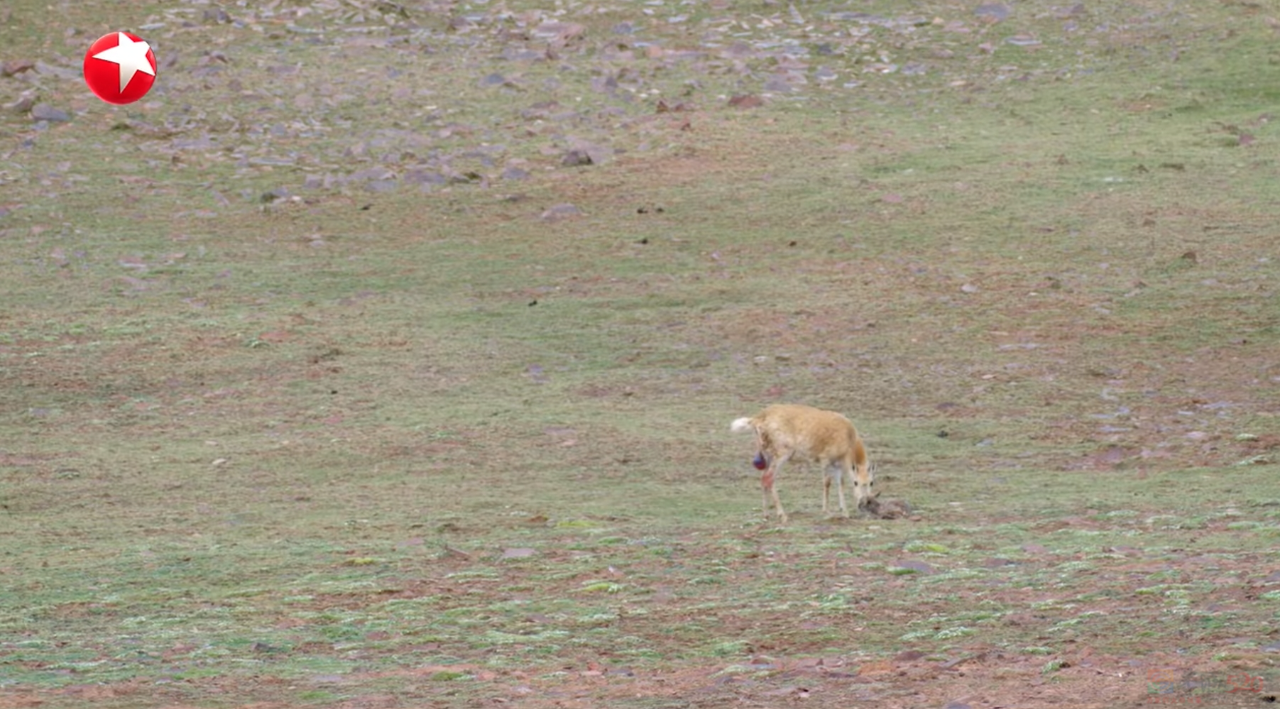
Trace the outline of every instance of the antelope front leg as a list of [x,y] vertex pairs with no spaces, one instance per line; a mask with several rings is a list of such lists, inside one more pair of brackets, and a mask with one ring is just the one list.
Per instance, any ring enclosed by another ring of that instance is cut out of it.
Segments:
[[848,518],[849,514],[846,503],[846,497],[843,488],[843,479],[845,475],[851,475],[851,473],[842,468],[836,468],[836,483],[839,499],[840,510],[843,517]]
[[762,513],[766,523],[769,519],[770,492],[772,491],[775,476],[773,468],[771,466],[761,475],[762,497]]
[[827,516],[829,505],[829,495],[831,484],[831,478],[827,471],[824,471],[823,476],[824,482],[822,502],[822,512],[824,517]]
[[762,503],[763,513],[766,523],[769,519],[769,514],[770,502],[772,502],[780,522],[785,525],[789,519],[782,506],[778,493],[774,484],[776,471],[776,468],[770,468],[761,476],[762,492]]
[[838,467],[830,467],[823,470],[824,485],[823,492],[822,510],[824,517],[828,516],[829,508],[830,489],[834,481],[838,496],[841,516],[845,517],[849,516],[842,481],[843,470]]

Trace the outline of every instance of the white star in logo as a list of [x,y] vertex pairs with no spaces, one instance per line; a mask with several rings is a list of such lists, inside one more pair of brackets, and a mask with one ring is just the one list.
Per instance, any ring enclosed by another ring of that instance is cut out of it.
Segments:
[[137,72],[141,71],[154,77],[156,73],[145,56],[150,49],[149,44],[144,41],[135,42],[123,33],[118,33],[118,45],[94,55],[94,58],[102,59],[119,65],[119,91],[123,92],[128,84]]

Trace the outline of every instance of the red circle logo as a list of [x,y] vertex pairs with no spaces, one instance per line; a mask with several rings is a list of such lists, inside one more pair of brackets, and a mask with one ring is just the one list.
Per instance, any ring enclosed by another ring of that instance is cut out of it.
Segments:
[[87,85],[101,100],[113,104],[127,104],[137,101],[148,93],[156,79],[156,60],[150,45],[135,35],[125,32],[113,32],[101,37],[91,45],[84,59],[84,74]]

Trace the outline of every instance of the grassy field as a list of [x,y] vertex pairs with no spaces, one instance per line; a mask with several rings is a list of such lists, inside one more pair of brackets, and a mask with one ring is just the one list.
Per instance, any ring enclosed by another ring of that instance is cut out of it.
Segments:
[[[677,2],[403,2],[125,3],[10,0],[0,21],[0,393],[0,707],[776,707],[1031,707],[1262,706],[1280,695],[1280,209],[1278,16],[1259,3]],[[778,483],[792,523],[763,523],[750,439],[729,434],[728,422],[779,400],[840,409],[858,424],[880,469],[884,495],[913,505],[908,519],[824,519],[817,472],[791,465]],[[79,78],[84,50],[99,34],[127,28],[153,43],[160,65],[156,89],[137,105],[98,103]]]

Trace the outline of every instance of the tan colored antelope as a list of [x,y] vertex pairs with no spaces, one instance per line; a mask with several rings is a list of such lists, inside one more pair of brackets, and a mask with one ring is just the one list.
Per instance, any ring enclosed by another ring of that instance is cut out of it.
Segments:
[[835,482],[842,516],[848,516],[842,480],[847,476],[852,483],[858,510],[867,510],[879,493],[874,486],[874,467],[869,462],[864,443],[851,421],[841,414],[804,405],[778,404],[769,406],[753,417],[735,419],[731,425],[731,431],[741,433],[752,431],[756,434],[757,451],[754,463],[762,472],[763,506],[764,515],[768,520],[770,499],[781,522],[786,523],[788,518],[781,504],[774,484],[777,473],[785,463],[793,459],[802,462],[816,462],[822,466],[824,474],[822,513],[828,513],[830,486]]

